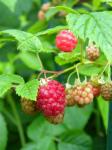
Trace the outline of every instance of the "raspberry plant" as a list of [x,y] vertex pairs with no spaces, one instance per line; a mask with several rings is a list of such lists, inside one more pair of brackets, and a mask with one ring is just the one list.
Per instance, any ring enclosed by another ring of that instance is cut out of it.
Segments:
[[[1,49],[0,62],[0,125],[1,129],[0,134],[0,150],[11,149],[23,149],[21,150],[34,149],[55,150],[56,148],[60,150],[79,149],[83,150],[98,149],[97,145],[102,145],[101,150],[105,149],[105,142],[101,143],[101,139],[105,140],[106,136],[108,117],[108,105],[112,98],[111,93],[112,92],[111,85],[112,46],[111,37],[112,39],[112,12],[110,11],[111,4],[105,2],[92,0],[87,3],[80,0],[76,1],[57,1],[53,0],[44,4],[39,0],[32,1],[28,0],[21,1],[17,0],[0,0],[0,12],[1,16],[0,23],[0,47]],[[92,146],[92,142],[95,142],[94,147]],[[57,126],[52,125],[57,123]],[[99,141],[94,138],[100,139]]]

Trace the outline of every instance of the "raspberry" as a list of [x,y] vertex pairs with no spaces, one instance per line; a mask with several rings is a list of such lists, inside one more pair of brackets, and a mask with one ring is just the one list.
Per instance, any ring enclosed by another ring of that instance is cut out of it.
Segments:
[[93,93],[94,97],[96,97],[100,95],[100,87],[98,84],[94,85],[96,84],[91,81],[87,83],[88,85],[88,87],[89,85],[91,89],[92,88]]
[[26,114],[30,114],[31,115],[36,113],[37,112],[36,103],[35,101],[28,100],[24,98],[22,98],[21,101],[21,105],[22,109]]
[[67,52],[71,52],[76,46],[78,42],[77,38],[75,37],[71,31],[67,30],[62,30],[56,37],[56,47],[60,49],[62,51]]
[[80,105],[88,104],[92,102],[94,97],[93,95],[92,86],[90,84],[86,83],[87,84],[81,84],[75,87],[74,92],[74,98],[76,103]]
[[40,20],[44,20],[45,18],[45,13],[41,10],[40,10],[37,15],[38,19]]
[[37,102],[36,104],[38,108],[42,111],[45,116],[56,116],[62,113],[63,111],[64,113],[65,103],[66,103],[65,96],[65,89],[63,85],[57,81],[53,80],[50,80],[45,79],[41,80],[42,84],[40,86],[38,93]]
[[45,3],[44,3],[41,8],[45,13],[51,6],[51,3],[49,2]]
[[76,103],[74,99],[74,88],[72,87],[68,88],[66,90],[66,96],[67,106],[74,106]]
[[98,86],[94,87],[96,86],[93,86],[93,93],[94,97],[96,97],[100,95],[100,87]]
[[102,85],[101,86],[101,93],[102,97],[106,100],[111,100],[112,98],[112,82],[108,83],[106,83]]
[[50,123],[54,124],[58,124],[62,123],[64,117],[64,113],[60,114],[56,116],[54,116],[46,117],[46,118]]
[[100,55],[99,50],[96,46],[97,45],[91,44],[86,48],[86,50],[87,56],[89,60],[93,61],[97,59],[99,56]]

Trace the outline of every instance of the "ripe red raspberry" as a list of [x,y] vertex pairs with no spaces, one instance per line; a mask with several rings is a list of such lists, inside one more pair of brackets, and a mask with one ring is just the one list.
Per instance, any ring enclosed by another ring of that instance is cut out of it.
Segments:
[[51,116],[49,118],[49,116],[45,118],[51,123],[54,124],[59,124],[63,122],[64,114],[65,113],[63,113],[56,116]]
[[58,48],[62,51],[67,52],[71,52],[76,46],[78,42],[77,38],[76,38],[72,32],[68,30],[62,30],[56,37],[56,47]]
[[101,86],[101,93],[102,97],[106,100],[111,100],[112,98],[112,82],[108,83],[108,82],[102,85]]
[[92,86],[90,84],[86,83],[87,84],[81,84],[75,87],[74,94],[74,98],[76,103],[80,105],[88,104],[92,102],[94,97],[93,95]]
[[31,115],[37,113],[38,111],[36,107],[36,102],[34,101],[28,100],[24,98],[22,98],[21,101],[21,106],[23,111],[27,114]]
[[66,96],[67,106],[74,106],[76,103],[74,97],[74,88],[73,87],[69,87],[67,88],[66,89]]
[[42,85],[41,83],[38,93],[37,102],[37,107],[42,111],[45,116],[56,116],[64,112],[65,104],[66,100],[65,99],[65,89],[63,85],[57,81],[53,80],[50,80],[44,79],[42,80],[41,81]]
[[93,61],[97,59],[98,58],[100,54],[99,49],[95,46],[97,45],[91,44],[86,48],[86,50],[87,56],[89,60]]

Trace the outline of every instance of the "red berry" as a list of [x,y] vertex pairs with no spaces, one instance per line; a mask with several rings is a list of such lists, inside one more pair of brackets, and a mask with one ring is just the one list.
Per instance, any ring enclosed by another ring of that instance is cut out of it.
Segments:
[[58,48],[62,51],[67,52],[71,52],[76,46],[78,42],[77,38],[76,38],[72,32],[68,30],[62,30],[56,37],[56,47]]
[[87,85],[92,89],[94,97],[96,97],[100,95],[100,86],[98,85],[93,85],[95,84],[91,82],[93,81],[87,83]]
[[93,93],[94,97],[96,97],[100,95],[100,87],[94,87],[93,85]]
[[43,82],[42,86],[41,84],[38,92],[37,103],[37,108],[38,108],[42,111],[45,116],[56,116],[64,112],[65,104],[66,103],[65,96],[65,89],[63,85],[57,81],[53,80],[47,80],[43,79],[42,82]]

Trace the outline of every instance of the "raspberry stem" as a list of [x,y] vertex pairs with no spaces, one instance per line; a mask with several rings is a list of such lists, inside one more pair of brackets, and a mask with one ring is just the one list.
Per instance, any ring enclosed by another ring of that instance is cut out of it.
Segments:
[[70,73],[67,79],[67,83],[69,84],[71,76],[77,71],[74,71]]
[[68,68],[62,71],[61,71],[57,74],[53,75],[47,78],[54,78],[69,71],[75,69],[76,65],[73,66]]
[[81,56],[81,60],[83,63],[83,42],[84,41],[80,40],[81,45],[80,46]]
[[8,92],[7,98],[10,105],[12,109],[14,116],[14,117],[16,121],[16,125],[18,129],[19,134],[22,146],[26,145],[25,144],[25,139],[24,132],[20,118],[18,112],[16,108],[16,106],[13,99],[10,92],[9,94]]
[[105,66],[103,70],[98,77],[99,79],[101,77],[109,65],[110,65],[109,62],[105,65]]

